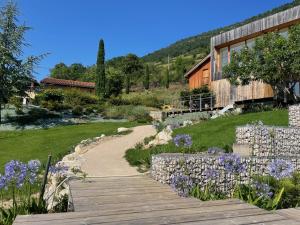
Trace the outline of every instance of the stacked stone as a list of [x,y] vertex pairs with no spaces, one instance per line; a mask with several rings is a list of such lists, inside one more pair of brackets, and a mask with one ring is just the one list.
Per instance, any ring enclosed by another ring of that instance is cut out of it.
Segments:
[[281,156],[288,157],[300,157],[300,128],[284,127],[256,126],[249,126],[237,127],[236,130],[236,144],[245,144],[250,145],[252,149],[252,153],[251,155],[259,157],[277,157]]
[[[228,195],[231,195],[235,186],[236,182],[241,183],[248,183],[254,175],[268,175],[268,165],[274,158],[258,157],[252,157],[240,158],[245,165],[245,172],[237,175],[231,174],[225,171],[224,166],[220,165],[219,160],[220,155],[202,154],[161,154],[152,156],[151,174],[154,179],[162,183],[170,184],[173,176],[187,175],[192,178],[200,187],[204,188],[207,183],[211,182],[215,184],[218,190]],[[212,169],[218,172],[218,176],[214,178],[208,178],[205,172],[206,171]],[[300,170],[300,159],[295,158],[290,160],[296,169]]]
[[293,105],[289,107],[289,126],[292,127],[300,127],[300,105]]

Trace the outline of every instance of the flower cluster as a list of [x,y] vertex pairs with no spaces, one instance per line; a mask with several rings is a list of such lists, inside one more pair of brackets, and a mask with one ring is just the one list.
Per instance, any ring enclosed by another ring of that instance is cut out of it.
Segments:
[[262,196],[266,198],[271,198],[273,195],[273,191],[272,193],[271,188],[268,184],[259,182],[258,181],[254,181],[256,182],[253,182],[253,187],[256,191],[256,193],[258,196]]
[[209,179],[215,179],[219,176],[219,172],[215,169],[211,168],[207,169],[206,169],[203,174]]
[[212,155],[225,153],[225,150],[221,148],[217,147],[209,147],[207,152],[208,154],[212,154]]
[[222,167],[223,165],[225,169],[228,173],[237,174],[242,173],[246,171],[246,167],[244,162],[242,162],[241,158],[239,155],[235,154],[223,154],[219,159],[219,163]]
[[65,175],[68,170],[68,167],[65,166],[61,164],[58,164],[54,166],[50,166],[49,168],[49,172],[53,174],[56,174],[61,176]]
[[177,175],[172,175],[171,178],[171,182],[170,184],[173,190],[177,192],[179,196],[184,197],[188,197],[190,192],[192,189],[194,185],[192,179],[188,176],[184,175],[180,175],[176,176]]
[[180,134],[176,135],[173,139],[174,144],[178,147],[191,147],[192,145],[192,139],[190,135],[184,134]]
[[294,171],[294,168],[291,162],[281,159],[274,159],[268,166],[269,174],[276,179],[279,180],[286,177],[290,177]]
[[14,185],[18,188],[21,188],[27,180],[30,184],[31,184],[35,183],[39,169],[41,164],[38,160],[32,160],[28,162],[28,164],[15,160],[12,160],[6,164],[5,167],[5,171],[4,175],[0,175],[0,190],[2,189],[6,189],[10,185]]

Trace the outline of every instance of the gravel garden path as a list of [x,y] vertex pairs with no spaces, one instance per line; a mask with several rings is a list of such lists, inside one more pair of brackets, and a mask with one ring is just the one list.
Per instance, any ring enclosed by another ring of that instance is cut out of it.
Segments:
[[130,166],[124,157],[125,153],[127,149],[132,148],[138,143],[143,141],[145,137],[148,137],[156,134],[155,128],[151,125],[146,125],[144,126],[139,126],[132,128],[132,132],[126,135],[119,136],[109,137],[104,140],[97,145],[88,150],[83,156],[84,161],[82,165],[82,170],[87,173],[89,177],[100,177],[123,176],[129,176],[141,174],[135,168]]

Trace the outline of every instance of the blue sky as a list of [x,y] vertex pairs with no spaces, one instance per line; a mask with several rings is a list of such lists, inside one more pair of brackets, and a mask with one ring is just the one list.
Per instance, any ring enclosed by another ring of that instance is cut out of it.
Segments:
[[36,76],[39,80],[48,75],[50,70],[56,63],[63,62],[67,64],[79,62],[85,65],[91,65],[95,63],[99,38],[105,39],[107,59],[129,53],[134,53],[141,56],[166,46],[180,39],[194,35],[216,28],[231,24],[291,1],[287,0],[217,0],[213,1],[193,0],[17,0],[20,11],[20,22],[24,22],[33,29],[26,34],[26,39],[32,46],[25,49],[25,55],[34,54],[51,53],[48,57],[44,59],[36,70]]

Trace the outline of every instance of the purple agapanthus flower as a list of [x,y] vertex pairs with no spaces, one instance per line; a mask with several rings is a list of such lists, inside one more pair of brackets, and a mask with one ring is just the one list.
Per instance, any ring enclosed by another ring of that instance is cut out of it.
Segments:
[[219,176],[219,172],[215,169],[211,168],[209,168],[205,170],[203,174],[209,179],[214,179],[218,177]]
[[186,134],[180,134],[176,135],[173,139],[174,144],[178,147],[191,147],[192,145],[192,139],[190,135]]
[[27,165],[28,166],[29,176],[28,174],[29,178],[29,182],[32,184],[34,184],[36,182],[37,178],[37,174],[40,168],[41,164],[39,160],[33,160],[29,161]]
[[50,166],[49,168],[49,172],[53,174],[63,175],[68,171],[68,167],[60,164],[58,164],[54,166]]
[[256,190],[256,194],[259,196],[263,196],[265,198],[271,198],[273,195],[273,191],[272,193],[271,188],[268,184],[259,182],[257,181],[256,180],[253,184],[253,188]]
[[221,148],[217,147],[212,147],[208,148],[208,149],[207,153],[210,154],[218,154],[225,153],[225,150]]
[[184,197],[188,197],[190,192],[192,189],[194,185],[192,180],[189,176],[183,175],[172,175],[170,184],[173,190],[177,192],[179,196]]
[[274,159],[268,166],[269,174],[276,179],[279,180],[286,177],[290,177],[294,171],[294,167],[292,163],[289,161],[288,161],[281,159]]
[[0,190],[4,189],[8,186],[7,185],[6,177],[1,174],[0,175]]
[[219,163],[222,167],[223,165],[225,169],[228,173],[237,174],[242,173],[246,171],[246,167],[244,162],[242,162],[241,158],[239,155],[235,154],[224,154],[220,156],[219,161]]
[[12,160],[6,164],[5,167],[5,175],[7,182],[14,182],[18,188],[22,187],[26,179],[27,175],[27,169],[28,171],[27,165],[19,161],[15,160]]

